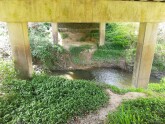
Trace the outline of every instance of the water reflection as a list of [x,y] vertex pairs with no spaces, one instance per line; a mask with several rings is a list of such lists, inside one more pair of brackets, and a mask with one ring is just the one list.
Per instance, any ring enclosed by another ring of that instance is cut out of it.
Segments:
[[[93,68],[95,69],[86,70],[82,70],[66,71],[57,71],[53,73],[56,75],[60,75],[66,77],[68,79],[79,79],[92,80],[100,82],[103,82],[109,84],[114,85],[121,88],[127,88],[132,86],[132,74],[121,70],[109,68]],[[159,80],[153,77],[151,77],[150,82],[159,82]]]

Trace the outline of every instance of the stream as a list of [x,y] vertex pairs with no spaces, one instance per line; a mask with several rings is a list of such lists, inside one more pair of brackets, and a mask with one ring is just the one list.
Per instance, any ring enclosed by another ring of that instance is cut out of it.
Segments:
[[[99,82],[103,82],[109,84],[114,85],[120,88],[128,88],[132,86],[132,73],[129,73],[125,71],[119,69],[105,68],[92,68],[94,69],[82,70],[65,71],[56,71],[55,70],[54,75],[59,75],[64,77],[68,79],[78,79],[91,80]],[[150,78],[150,82],[158,83],[160,81],[156,78],[152,77]]]

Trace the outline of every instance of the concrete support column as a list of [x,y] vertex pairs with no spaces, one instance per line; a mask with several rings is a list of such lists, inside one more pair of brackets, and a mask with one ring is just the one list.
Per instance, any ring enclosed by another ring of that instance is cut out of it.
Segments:
[[157,30],[158,24],[154,23],[141,23],[140,26],[139,33],[139,37],[137,45],[136,59],[135,62],[133,76],[133,83],[135,87],[140,88],[147,88],[149,81],[152,65],[153,60],[154,56],[154,52],[156,44],[157,34]]
[[15,68],[18,73],[18,76],[21,78],[26,79],[31,77],[32,75],[33,70],[32,65],[32,59],[30,50],[30,46],[28,36],[28,28],[27,23],[7,23],[9,35],[9,37],[11,44],[12,51],[13,57]]
[[100,23],[100,29],[99,27],[100,33],[100,37],[99,46],[101,46],[105,44],[105,35],[106,23]]
[[58,23],[52,23],[52,28],[53,40],[54,44],[57,44],[58,42]]

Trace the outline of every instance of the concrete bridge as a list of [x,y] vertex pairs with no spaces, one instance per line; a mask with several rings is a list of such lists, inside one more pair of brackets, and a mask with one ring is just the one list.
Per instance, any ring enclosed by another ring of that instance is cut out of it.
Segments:
[[[133,75],[133,83],[135,87],[147,88],[151,71],[154,54],[154,50],[156,45],[157,32],[158,22],[165,22],[165,2],[153,2],[131,1],[122,1],[100,0],[0,0],[0,21],[7,22],[12,49],[15,68],[19,73],[22,78],[28,78],[32,76],[33,69],[32,68],[32,61],[28,35],[28,31],[27,22],[50,22],[54,23],[65,22],[87,23],[89,22],[100,23],[100,31],[102,32],[100,36],[104,39],[105,26],[103,25],[107,22],[140,22],[139,37]],[[104,40],[99,44],[102,45]],[[56,25],[53,26],[56,27]]]

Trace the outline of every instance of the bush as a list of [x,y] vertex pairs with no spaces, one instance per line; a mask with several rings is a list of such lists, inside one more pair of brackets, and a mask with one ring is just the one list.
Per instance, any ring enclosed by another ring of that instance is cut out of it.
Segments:
[[34,60],[35,59],[39,59],[37,60],[41,61],[45,68],[57,68],[54,66],[58,66],[59,65],[55,65],[55,62],[59,61],[60,55],[61,57],[63,52],[64,54],[65,50],[62,47],[58,45],[54,45],[49,42],[45,41],[31,41],[31,52]]
[[0,83],[4,81],[5,80],[10,80],[14,78],[16,78],[16,73],[14,69],[14,65],[13,65],[12,61],[7,61],[0,59]]
[[[93,59],[94,57],[94,60],[110,61],[114,59],[117,60],[122,57],[123,59],[123,57],[127,59],[129,55],[135,54],[132,52],[134,51],[128,50],[134,48],[136,45],[137,35],[136,37],[134,25],[137,26],[134,24],[114,23],[109,23],[107,24],[106,25],[106,32],[105,45],[102,46],[98,48],[94,54]],[[131,60],[133,60],[129,58],[129,62]]]
[[161,78],[163,79],[159,82],[161,83],[151,83],[148,85],[148,89],[149,89],[156,92],[161,93],[165,93],[165,78]]
[[123,104],[116,109],[118,110],[113,113],[110,113],[108,116],[108,122],[106,123],[113,124],[164,124],[165,122],[165,116],[164,118],[165,112],[165,100],[162,98],[139,98],[141,99],[132,100],[121,103]]
[[62,40],[63,39],[65,39],[69,37],[69,35],[65,33],[61,33]]
[[58,77],[40,76],[34,76],[31,81],[19,80],[14,80],[3,85],[3,91],[6,93],[4,97],[0,97],[0,124],[11,123],[46,123],[53,124],[55,123],[62,124],[66,123],[68,119],[70,119],[75,116],[84,114],[88,112],[93,111],[104,105],[108,101],[108,97],[103,90],[103,89],[98,86],[92,82],[81,80],[69,80],[62,78]]
[[130,48],[131,44],[132,45],[135,41],[136,43],[137,37],[135,34],[135,30],[137,29],[135,29],[133,24],[116,23],[107,23],[106,26],[106,42],[111,44],[107,44],[110,45],[111,49],[123,49]]
[[155,56],[154,54],[153,66],[152,71],[164,71],[165,69],[165,45],[163,44],[157,44],[156,49]]
[[81,58],[80,57],[80,53],[86,50],[88,50],[92,47],[89,45],[84,45],[77,47],[78,46],[74,46],[70,47],[69,51],[70,51],[71,56],[72,55],[73,62],[77,64],[79,63],[79,64],[84,62],[82,60],[80,63]]
[[107,61],[115,60],[119,60],[117,59],[123,56],[125,52],[122,50],[108,50],[104,49],[106,50],[98,49],[99,50],[95,51],[94,55],[93,53],[93,59],[95,60],[104,61],[108,62]]
[[46,42],[50,41],[48,42],[53,42],[53,39],[50,31],[51,25],[50,23],[33,23],[32,26],[29,27],[29,37],[31,42],[31,40],[36,41],[48,41]]
[[34,29],[34,27],[29,29],[30,35],[30,43],[32,56],[34,61],[37,60],[38,60],[43,64],[46,69],[53,69],[59,66],[59,64],[54,64],[57,63],[59,62],[62,55],[62,53],[65,53],[65,51],[61,46],[57,45],[58,44],[53,45],[50,37],[50,33],[49,28],[50,30],[50,25],[49,23],[45,23],[41,24],[39,23]]
[[87,45],[83,45],[78,47],[76,46],[74,46],[70,47],[70,51],[71,55],[76,56],[77,56],[83,51],[91,48],[91,46]]

